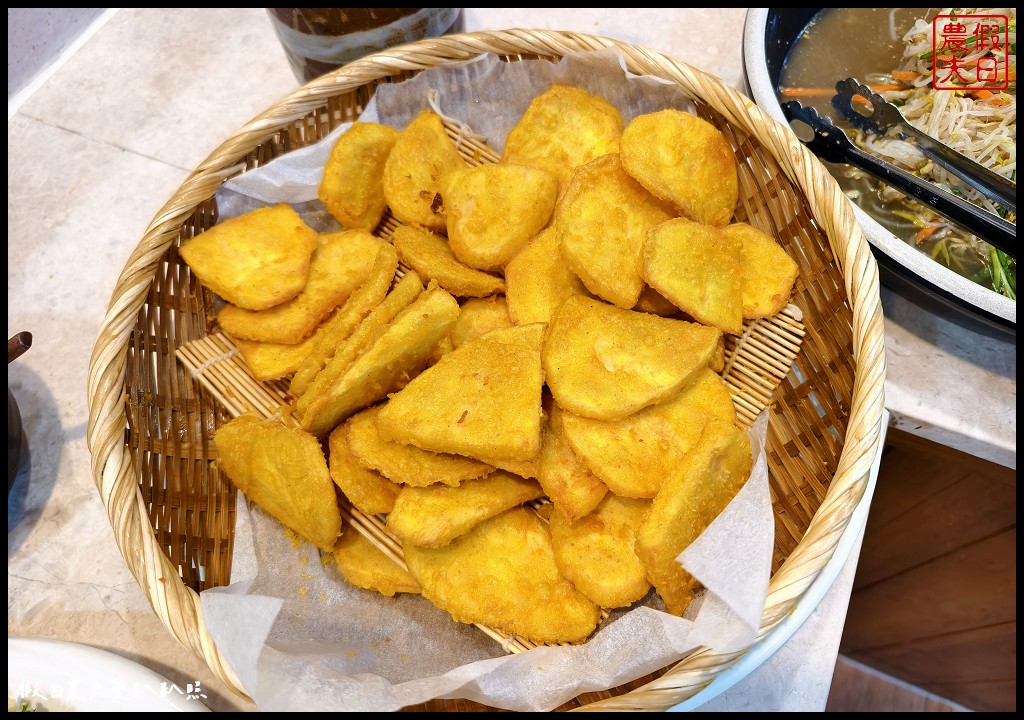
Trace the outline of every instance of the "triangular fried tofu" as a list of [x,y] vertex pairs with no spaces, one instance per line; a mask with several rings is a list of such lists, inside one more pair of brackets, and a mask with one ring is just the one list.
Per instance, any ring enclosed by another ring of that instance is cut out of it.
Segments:
[[746,433],[732,425],[712,420],[706,427],[694,450],[686,455],[659,492],[637,534],[635,549],[647,572],[648,577],[671,614],[681,615],[692,599],[697,584],[694,578],[681,567],[676,558],[698,537],[725,508],[747,480],[752,466],[751,447]]
[[717,350],[721,333],[717,329],[694,323],[618,308],[594,299],[573,295],[558,309],[549,326],[543,352],[543,362],[548,385],[556,401],[562,408],[580,416],[608,420],[620,419],[651,405],[668,400],[692,382],[709,363]]
[[348,526],[334,550],[335,562],[346,580],[357,587],[378,592],[386,596],[391,597],[398,592],[414,594],[420,594],[420,586],[413,577],[352,526]]
[[603,608],[625,607],[642,598],[651,587],[644,568],[633,549],[637,531],[651,505],[651,501],[623,498],[608,494],[592,513],[572,524],[558,510],[550,516],[550,528],[556,561],[560,570],[588,598]]
[[742,243],[738,238],[709,225],[702,225],[680,217],[661,224],[649,233],[643,247],[643,274],[646,281],[672,303],[701,323],[714,326],[726,333],[737,335],[742,334],[743,306],[743,276],[740,263]]
[[416,272],[424,282],[435,281],[443,288],[458,297],[485,297],[504,292],[506,287],[503,279],[465,265],[454,256],[446,239],[441,236],[413,226],[401,226],[394,231],[394,245],[402,262]]
[[375,470],[393,482],[420,488],[439,483],[444,485],[456,487],[463,481],[482,477],[492,472],[494,467],[477,460],[450,454],[432,452],[412,446],[386,440],[380,436],[376,426],[376,419],[384,406],[374,406],[353,416],[347,421],[349,446],[353,454],[363,466]]
[[569,414],[564,415],[563,424],[568,443],[593,474],[602,480],[615,495],[634,498],[653,498],[684,455],[695,446],[706,424],[713,418],[726,423],[733,423],[736,417],[732,398],[722,378],[708,368],[700,373],[698,379],[673,399],[616,421],[601,421]]
[[248,498],[287,527],[322,550],[331,551],[337,542],[341,527],[341,520],[336,493],[320,443],[310,434],[297,428],[287,427],[278,421],[262,420],[251,414],[245,414],[227,423],[217,430],[214,437],[219,467]]
[[557,569],[548,528],[534,511],[523,508],[514,508],[484,522],[445,547],[433,549],[405,546],[405,557],[411,573],[421,585],[423,596],[448,613],[458,622],[486,624],[503,633],[521,637],[536,643],[582,642],[594,631],[600,616],[599,609],[576,589]]
[[201,282],[228,302],[239,307],[254,311],[264,310],[292,299],[302,291],[308,281],[311,257],[317,247],[317,233],[305,223],[296,211],[286,202],[258,209],[221,222],[183,244],[179,253]]
[[318,436],[326,435],[339,423],[355,412],[384,398],[388,393],[396,391],[421,371],[438,342],[449,333],[459,313],[458,304],[450,294],[435,286],[430,288],[396,316],[376,341],[365,350],[323,394],[312,401],[302,419],[302,427]]
[[537,479],[556,508],[571,523],[591,512],[607,494],[608,488],[601,480],[594,476],[573,450],[566,438],[563,423],[564,412],[552,403],[548,411],[548,419],[544,430]]
[[402,487],[373,470],[363,467],[352,453],[348,438],[348,425],[342,424],[333,430],[329,437],[329,467],[331,476],[335,483],[352,505],[365,514],[370,515],[386,514],[390,512]]
[[515,325],[537,322],[549,322],[553,314],[568,297],[575,294],[587,295],[587,290],[583,283],[569,267],[561,252],[557,229],[549,227],[539,234],[517,253],[505,268],[506,290],[508,313]]
[[788,304],[799,270],[796,263],[776,240],[746,223],[736,223],[723,228],[724,233],[741,241],[741,253],[743,318],[755,318],[770,317],[778,313]]
[[405,543],[430,548],[443,547],[485,520],[511,508],[540,497],[545,493],[537,483],[503,471],[496,471],[485,477],[466,481],[457,487],[437,485],[426,487],[403,487],[387,520],[387,528]]
[[[544,381],[538,339],[543,333],[543,324],[498,330],[471,341],[443,357],[393,396],[377,417],[377,426],[384,438],[437,452],[452,453],[480,459],[530,461],[540,452],[541,418],[541,394]],[[498,335],[498,342],[487,338]]]

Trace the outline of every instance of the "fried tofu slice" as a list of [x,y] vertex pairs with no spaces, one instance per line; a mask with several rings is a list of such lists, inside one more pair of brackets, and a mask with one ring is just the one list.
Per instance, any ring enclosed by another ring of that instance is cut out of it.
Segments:
[[562,255],[557,231],[553,226],[544,230],[517,253],[505,268],[506,296],[509,314],[514,324],[521,325],[539,322],[547,323],[561,304],[571,295],[588,295],[587,289],[577,275],[572,271]]
[[329,436],[329,467],[331,478],[352,505],[365,514],[370,515],[386,514],[390,512],[400,491],[400,486],[376,472],[361,465],[350,448],[347,425],[343,424],[335,428]]
[[387,207],[382,181],[385,164],[400,133],[393,128],[371,122],[355,122],[335,143],[325,164],[323,174],[318,190],[318,197],[329,212],[345,229],[359,229],[371,232],[377,227]]
[[646,570],[648,577],[670,613],[681,616],[689,604],[698,585],[697,581],[679,565],[676,559],[724,509],[748,479],[752,465],[751,447],[746,433],[732,425],[712,420],[705,428],[696,446],[681,462],[653,501],[651,509],[638,531],[635,550]]
[[422,586],[422,595],[459,622],[485,624],[504,634],[517,636],[538,643],[583,642],[595,629],[600,617],[599,608],[578,591],[557,569],[548,527],[531,509],[513,508],[485,521],[443,548],[423,548],[410,545],[405,548],[405,557],[411,573]]
[[589,513],[598,505],[608,492],[608,487],[592,473],[571,447],[566,436],[563,422],[564,412],[553,403],[548,404],[548,419],[544,429],[537,479],[561,516],[572,524]]
[[375,470],[394,483],[423,488],[437,483],[455,487],[464,481],[483,477],[492,472],[494,468],[480,461],[455,455],[434,453],[412,446],[386,440],[381,437],[377,429],[376,420],[383,406],[374,406],[353,416],[347,421],[349,446],[353,454],[363,466]]
[[636,116],[624,129],[621,141],[622,164],[626,172],[657,197],[673,205],[681,215],[698,222],[719,227],[725,226],[733,216],[738,199],[738,176],[735,156],[724,135],[710,123],[690,113],[673,109]]
[[[296,402],[296,408],[299,416],[306,414],[313,400],[324,395],[333,384],[338,381],[351,364],[386,331],[389,325],[399,313],[414,302],[423,291],[423,287],[415,273],[403,277],[379,305],[370,312],[343,343],[337,346],[333,356],[314,376],[310,384]],[[290,389],[294,395],[298,389],[293,385]]]
[[253,414],[245,414],[221,426],[213,436],[218,455],[218,466],[245,496],[298,535],[324,551],[331,551],[337,542],[341,529],[341,519],[336,493],[321,446],[315,437],[297,428],[287,427],[277,421],[259,419]]
[[603,420],[621,419],[644,408],[670,399],[696,379],[700,371],[707,367],[717,348],[721,333],[717,329],[694,323],[618,308],[590,298],[574,296],[566,300],[556,313],[548,329],[543,351],[543,365],[548,386],[559,406],[577,415]]
[[442,180],[447,173],[464,168],[465,164],[453,142],[447,135],[441,118],[433,111],[423,110],[400,133],[385,163],[382,181],[384,196],[395,217],[402,222],[441,231],[446,229],[446,218],[442,197]]
[[642,276],[642,251],[644,240],[649,230],[674,216],[674,212],[623,171],[619,154],[608,154],[577,169],[572,175],[566,192],[557,210],[554,223],[557,230],[562,254],[570,269],[579,277],[590,292],[619,307],[629,309],[635,306],[645,286]]
[[485,297],[505,292],[505,284],[502,278],[471,268],[458,261],[444,238],[433,233],[409,226],[403,226],[396,229],[394,235],[394,245],[402,262],[415,271],[424,282],[435,281],[443,288],[457,297]]
[[421,590],[419,585],[409,572],[403,569],[361,533],[352,527],[348,526],[334,550],[335,562],[345,579],[352,584],[363,589],[372,590],[389,597],[399,593],[419,594]]
[[[543,334],[543,326],[525,326],[495,331],[464,345],[450,353],[410,382],[403,390],[393,395],[377,417],[377,425],[382,437],[428,450],[488,460],[530,461],[540,453],[541,394],[544,381],[539,348],[525,346],[524,342],[535,344],[538,331]],[[524,341],[515,342],[516,333],[523,336]],[[500,341],[487,339],[498,333]]]
[[559,179],[560,191],[564,192],[573,169],[609,153],[618,152],[623,123],[619,111],[603,98],[577,87],[555,84],[546,91],[534,98],[524,114],[507,135],[501,163],[539,167],[553,174]]
[[285,202],[276,205],[257,209],[220,223],[184,243],[180,249],[180,255],[201,282],[226,301],[240,308],[255,311],[265,310],[290,300],[298,295],[307,284],[312,256],[317,247],[317,233],[305,223],[296,211]]
[[462,303],[459,317],[452,331],[451,337],[453,348],[457,348],[469,341],[496,329],[507,327],[512,325],[505,296],[497,295],[484,298],[469,298]]
[[450,294],[435,286],[431,286],[410,305],[400,312],[375,342],[366,349],[323,394],[312,400],[301,420],[302,427],[317,436],[324,436],[353,413],[378,401],[401,388],[421,371],[438,342],[450,332],[459,312],[458,304]]
[[442,547],[471,530],[483,521],[509,509],[543,496],[544,492],[536,482],[500,470],[481,478],[467,480],[458,486],[403,487],[387,520],[387,528],[404,543],[429,548]]
[[742,282],[742,314],[745,319],[772,317],[788,305],[799,270],[797,265],[776,240],[746,223],[735,223],[723,229],[724,234],[740,241],[740,259]]
[[364,282],[371,271],[382,241],[365,231],[356,230],[321,234],[318,247],[311,260],[308,280],[302,291],[291,300],[271,308],[259,311],[246,310],[229,304],[218,313],[217,320],[223,330],[233,337],[260,342],[294,344],[301,342],[338,306],[342,304]]
[[569,444],[588,469],[616,495],[632,498],[653,498],[679,462],[696,444],[706,424],[713,419],[727,423],[735,422],[736,416],[732,398],[722,378],[709,369],[703,369],[693,383],[673,399],[647,408],[620,420],[604,421],[581,417],[566,413],[563,420],[564,431]]
[[523,165],[490,164],[451,172],[442,180],[449,244],[456,258],[463,263],[476,269],[494,271],[502,269],[520,249],[547,225],[555,208],[558,192],[558,180],[556,176],[540,168]]
[[651,501],[630,499],[607,495],[595,510],[572,524],[557,508],[550,518],[550,528],[556,563],[563,575],[569,579],[579,591],[602,608],[626,607],[645,596],[651,587],[644,568],[634,550],[637,531],[650,508]]
[[396,252],[391,244],[383,244],[379,250],[367,278],[334,314],[318,327],[309,340],[309,350],[297,368],[293,368],[295,373],[288,389],[293,396],[298,396],[305,392],[315,377],[333,357],[337,350],[359,325],[385,298],[396,273],[398,261]]
[[649,284],[674,304],[699,322],[719,328],[725,333],[736,335],[742,334],[743,310],[743,276],[741,266],[741,240],[714,227],[678,218],[654,228],[644,242],[643,253],[644,277]]
[[313,335],[298,344],[261,343],[235,338],[231,338],[243,359],[251,375],[258,381],[267,382],[281,378],[295,372],[311,353],[320,328]]

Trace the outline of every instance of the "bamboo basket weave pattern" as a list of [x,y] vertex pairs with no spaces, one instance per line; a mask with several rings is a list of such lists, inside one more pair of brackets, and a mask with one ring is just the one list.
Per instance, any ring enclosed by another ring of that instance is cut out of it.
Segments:
[[[261,114],[210,155],[159,212],[120,275],[91,357],[88,392],[90,405],[88,433],[93,475],[124,558],[163,623],[184,645],[194,650],[231,689],[245,694],[205,629],[197,591],[229,582],[236,491],[213,467],[212,432],[230,415],[175,358],[180,347],[213,333],[212,298],[177,255],[181,243],[217,222],[214,197],[224,180],[321,139],[341,123],[357,118],[379,83],[400,81],[424,69],[490,52],[510,61],[539,58],[557,60],[569,52],[618,47],[630,72],[657,76],[677,84],[694,103],[699,114],[722,130],[736,153],[740,168],[740,200],[736,216],[777,236],[801,269],[793,302],[803,311],[804,338],[795,365],[773,393],[766,452],[777,527],[773,574],[758,637],[765,638],[786,617],[825,566],[864,491],[881,432],[884,362],[877,268],[845,197],[827,171],[788,130],[718,79],[652,51],[605,38],[566,32],[518,30],[471,33],[427,40],[363,58],[305,86]],[[599,710],[661,710],[690,698],[741,656],[701,649],[653,675],[609,691],[583,695],[565,706]],[[434,701],[425,709],[479,709],[467,701]]]

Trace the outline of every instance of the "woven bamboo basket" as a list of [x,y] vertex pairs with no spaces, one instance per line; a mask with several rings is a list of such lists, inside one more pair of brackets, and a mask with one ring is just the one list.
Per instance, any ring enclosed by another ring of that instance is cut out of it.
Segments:
[[[212,432],[231,414],[175,357],[180,347],[214,333],[211,293],[199,285],[177,253],[181,243],[217,222],[216,193],[225,180],[320,139],[341,123],[356,119],[379,84],[399,81],[431,67],[492,53],[509,62],[535,58],[558,60],[567,53],[617,47],[631,73],[657,76],[678,85],[702,116],[723,131],[736,153],[740,170],[740,200],[736,217],[771,231],[800,266],[793,303],[802,310],[802,344],[794,362],[771,394],[767,454],[776,528],[773,574],[757,640],[770,636],[827,564],[864,491],[882,431],[884,366],[883,329],[876,265],[845,197],[824,167],[789,130],[718,79],[656,52],[605,38],[568,32],[514,30],[460,34],[415,43],[363,58],[302,87],[244,126],[194,171],[154,219],[120,275],[92,354],[88,382],[89,412],[88,437],[94,478],[125,561],[163,623],[182,644],[196,652],[231,690],[245,694],[204,626],[198,592],[229,582],[235,515],[235,489],[213,466]],[[699,649],[659,672],[619,688],[580,696],[562,709],[663,710],[692,697],[743,655]],[[419,709],[467,710],[483,707],[466,701],[437,700]]]

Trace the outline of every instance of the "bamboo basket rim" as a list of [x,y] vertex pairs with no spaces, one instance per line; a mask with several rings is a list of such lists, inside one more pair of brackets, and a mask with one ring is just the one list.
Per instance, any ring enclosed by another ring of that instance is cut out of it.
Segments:
[[[697,97],[760,143],[809,201],[811,215],[823,232],[842,273],[852,317],[855,376],[848,425],[836,472],[802,539],[772,577],[758,635],[752,644],[762,641],[789,614],[829,560],[865,490],[882,432],[885,366],[882,317],[877,266],[848,201],[822,163],[784,126],[720,79],[652,50],[605,37],[568,31],[511,29],[464,33],[415,42],[364,57],[303,86],[253,119],[209,155],[156,215],[119,275],[90,358],[87,390],[89,411],[87,435],[92,474],[124,559],[160,620],[184,646],[194,651],[230,689],[245,698],[243,687],[206,630],[198,593],[186,586],[156,540],[125,440],[127,417],[125,390],[128,342],[160,263],[185,221],[229,178],[239,173],[246,154],[289,125],[325,105],[329,98],[401,72],[417,71],[490,53],[500,56],[562,57],[569,53],[617,47],[630,73],[654,75],[678,84],[691,97]],[[704,648],[688,655],[662,676],[628,693],[587,704],[582,710],[664,710],[695,695],[745,652],[715,652]]]

